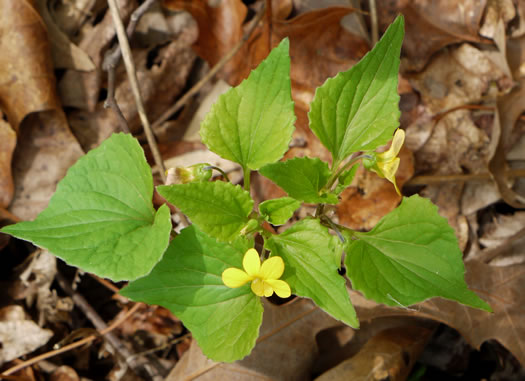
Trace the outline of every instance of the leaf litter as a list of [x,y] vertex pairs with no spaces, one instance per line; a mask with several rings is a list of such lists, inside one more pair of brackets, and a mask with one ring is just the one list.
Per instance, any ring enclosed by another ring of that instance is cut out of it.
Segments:
[[[380,34],[399,12],[408,20],[400,75],[401,127],[407,131],[407,148],[402,151],[398,183],[406,195],[419,192],[433,200],[455,229],[461,247],[467,254],[467,281],[496,311],[489,315],[438,298],[404,309],[376,305],[355,292],[351,295],[361,320],[382,328],[380,322],[402,315],[405,325],[416,326],[415,317],[422,317],[454,327],[474,348],[483,350],[494,339],[506,348],[498,357],[503,364],[525,363],[525,337],[522,308],[523,262],[523,180],[513,174],[525,165],[521,148],[524,134],[522,91],[525,72],[525,4],[511,1],[446,1],[438,3],[400,1],[376,2]],[[0,16],[0,46],[4,53],[0,59],[0,185],[2,222],[32,219],[45,207],[57,183],[77,159],[117,130],[118,123],[113,111],[103,107],[108,85],[102,66],[105,53],[115,45],[113,24],[104,2],[55,0],[34,2],[9,0]],[[356,3],[341,1],[292,1],[272,2],[272,22],[265,16],[237,53],[217,75],[230,85],[237,85],[283,37],[289,36],[292,55],[292,95],[296,103],[297,122],[292,147],[284,157],[329,155],[308,129],[306,113],[316,85],[357,62],[370,48],[371,25]],[[164,364],[149,373],[151,379],[176,365],[168,379],[201,379],[236,376],[240,379],[308,379],[323,372],[311,365],[322,355],[317,336],[328,328],[343,327],[303,300],[267,308],[260,341],[250,357],[229,365],[215,364],[204,358],[179,320],[162,310],[139,310],[136,321],[120,328],[118,338],[136,354]],[[163,0],[141,20],[131,43],[149,118],[154,121],[243,38],[263,2]],[[8,362],[51,350],[53,343],[88,325],[78,307],[71,309],[54,282],[53,265],[25,259],[33,250],[6,239],[2,263],[12,274],[3,281],[10,291],[2,299],[2,327],[24,327],[25,336],[12,337],[9,329],[3,331],[1,358]],[[360,170],[334,214],[334,219],[355,229],[368,230],[401,200],[386,181]],[[213,87],[213,79],[177,113],[160,126],[159,144],[165,160],[177,163],[202,157],[234,172],[239,170],[213,157],[185,130],[203,99]],[[92,278],[74,273],[59,261],[57,270],[65,274],[107,322],[130,309]],[[368,356],[393,333],[385,330],[354,351],[343,364],[359,361],[356,368],[378,377],[387,362],[403,354],[389,347],[383,360]],[[123,67],[117,67],[116,98],[133,133],[140,135],[140,123]],[[77,355],[54,358],[55,366],[33,365],[34,374],[50,374],[69,364],[71,370],[91,369],[90,378],[97,379],[105,372],[97,361]],[[92,351],[104,353],[113,379],[122,379],[125,361],[104,351],[108,344],[91,346]],[[274,185],[262,178],[254,180],[257,201],[282,196]],[[120,11],[125,23],[141,1],[124,2]],[[140,345],[132,341],[135,331],[144,332]],[[505,365],[515,377],[523,374],[513,365]],[[360,331],[352,331],[345,340],[356,341]],[[423,175],[433,180],[423,185],[417,181]],[[410,338],[410,328],[394,334]],[[24,68],[13,78],[13,68]],[[34,258],[46,258],[43,252]]]

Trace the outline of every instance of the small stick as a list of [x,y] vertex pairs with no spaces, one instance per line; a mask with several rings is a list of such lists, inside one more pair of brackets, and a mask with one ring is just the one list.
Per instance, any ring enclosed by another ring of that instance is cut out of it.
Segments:
[[[115,70],[121,57],[121,50],[119,45],[117,44],[113,50],[107,52],[104,58],[104,61],[102,65],[103,70],[107,72],[108,78],[108,91],[106,99],[104,103],[104,108],[112,108],[115,112],[122,130],[126,133],[131,133],[127,122],[115,98]],[[146,13],[157,0],[147,0],[133,12],[130,18],[126,31],[128,39],[131,38],[141,17]]]
[[372,46],[373,46],[377,43],[378,39],[378,21],[377,12],[376,1],[374,0],[369,0],[370,13],[371,23],[371,32]]
[[165,111],[152,125],[154,129],[158,127],[167,120],[182,107],[220,70],[224,67],[224,66],[241,48],[248,39],[249,39],[261,20],[265,12],[266,6],[264,5],[257,15],[249,29],[239,42],[223,57],[221,59],[208,73],[185,94],[172,106]]
[[165,167],[157,145],[149,122],[145,111],[138,81],[129,43],[124,26],[120,17],[119,10],[116,3],[116,0],[107,0],[116,30],[118,39],[122,52],[124,62],[137,108],[147,139],[155,161],[160,170],[160,175],[163,182],[165,182]]
[[[493,179],[490,173],[479,173],[477,174],[463,174],[441,175],[428,175],[416,176],[408,181],[403,185],[428,185],[440,183],[445,182],[457,182],[480,181],[489,181]],[[525,177],[525,169],[511,169],[505,172],[508,178]]]
[[91,335],[85,338],[65,346],[56,350],[51,351],[35,357],[10,368],[0,374],[0,378],[4,376],[10,375],[20,370],[39,362],[39,361],[47,359],[81,346],[91,342],[103,335],[107,334],[119,326],[139,309],[142,303],[136,303],[122,318],[114,322],[106,328],[102,330],[96,335]]
[[[56,278],[60,286],[72,299],[77,307],[81,309],[85,315],[93,324],[97,330],[101,331],[107,328],[107,326],[105,322],[91,306],[87,300],[79,293],[74,291],[70,286],[65,278],[59,273],[57,273]],[[105,337],[108,342],[133,371],[138,375],[144,374],[148,374],[150,380],[153,376],[148,367],[142,362],[138,361],[121,341],[116,336],[109,332]]]

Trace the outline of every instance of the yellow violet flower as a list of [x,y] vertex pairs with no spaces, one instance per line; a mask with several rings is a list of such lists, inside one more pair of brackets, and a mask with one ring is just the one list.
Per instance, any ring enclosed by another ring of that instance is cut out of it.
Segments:
[[373,159],[364,159],[363,162],[366,168],[378,174],[380,177],[385,178],[395,186],[396,191],[400,196],[401,194],[397,185],[395,175],[399,166],[400,160],[397,156],[399,153],[404,142],[405,136],[405,132],[401,129],[397,129],[393,138],[392,144],[388,150],[382,153],[375,153]]
[[282,276],[284,269],[284,263],[281,257],[277,256],[273,256],[266,260],[261,265],[261,261],[258,252],[253,248],[246,251],[243,260],[243,265],[244,271],[237,268],[228,268],[222,274],[222,281],[227,287],[234,288],[240,287],[251,281],[251,290],[258,296],[270,297],[274,291],[280,298],[288,298],[291,294],[291,290],[289,285],[285,281],[277,279]]

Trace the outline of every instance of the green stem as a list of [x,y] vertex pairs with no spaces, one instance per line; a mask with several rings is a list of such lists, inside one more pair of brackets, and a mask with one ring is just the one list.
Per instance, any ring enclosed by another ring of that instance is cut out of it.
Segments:
[[221,173],[221,175],[228,181],[226,182],[230,182],[230,180],[227,174],[220,168],[216,166],[211,165],[203,168],[206,170],[210,169],[214,169]]
[[369,156],[365,154],[361,154],[352,158],[344,165],[332,174],[327,183],[326,188],[331,189],[334,184],[341,174],[343,172],[353,165],[359,160],[363,158],[368,157]]
[[243,167],[244,183],[244,189],[249,192],[250,190],[250,182],[251,172],[247,167]]

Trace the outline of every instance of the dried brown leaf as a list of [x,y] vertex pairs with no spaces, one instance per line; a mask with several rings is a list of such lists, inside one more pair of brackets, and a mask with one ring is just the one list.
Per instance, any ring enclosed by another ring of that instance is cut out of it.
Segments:
[[[194,46],[196,53],[208,62],[210,66],[213,66],[222,58],[242,39],[243,33],[243,23],[247,13],[247,7],[239,0],[223,0],[219,2],[210,2],[206,0],[163,0],[163,6],[169,9],[180,10],[186,10],[193,16],[197,23],[199,28],[199,37]],[[244,61],[249,58],[241,51],[236,54],[223,68],[222,71],[224,78],[230,79],[230,83],[237,84],[242,80],[237,73],[240,69],[245,67]]]
[[15,195],[9,211],[24,220],[34,219],[47,205],[58,183],[65,175],[69,167],[74,164],[79,157],[83,155],[83,151],[69,129],[65,115],[61,108],[56,110],[34,113],[28,116],[21,125],[19,136],[23,137],[18,143],[13,160],[13,174],[15,182]]
[[[402,197],[397,194],[393,185],[385,179],[379,177],[374,173],[364,170],[361,166],[352,185],[342,193],[341,201],[337,207],[337,214],[339,218],[339,222],[352,229],[359,230],[369,230],[373,228],[381,218],[393,210],[399,203]],[[404,146],[400,153],[400,165],[396,177],[397,186],[401,189],[404,183],[412,177],[414,172],[413,154]]]
[[507,348],[521,363],[525,365],[525,322],[523,318],[525,301],[525,293],[523,293],[523,284],[525,284],[525,264],[502,267],[492,266],[473,260],[466,262],[466,281],[469,287],[489,303],[493,309],[494,313],[473,309],[452,301],[436,298],[417,305],[413,308],[401,309],[380,305],[365,299],[357,292],[351,291],[352,301],[361,320],[385,316],[394,316],[398,315],[428,318],[444,323],[459,331],[473,347],[478,348],[487,340],[494,339]]
[[36,7],[46,25],[51,47],[51,52],[55,68],[71,69],[81,71],[92,71],[95,69],[95,65],[86,53],[76,45],[71,42],[66,34],[62,32],[51,17],[47,8],[48,0],[36,0]]
[[26,319],[25,313],[22,307],[15,305],[0,308],[0,341],[2,345],[0,348],[0,365],[6,362],[31,352],[45,344],[53,336],[53,332],[47,329],[40,328],[36,323],[31,320]]
[[508,204],[516,208],[525,208],[525,196],[516,193],[509,184],[506,174],[507,167],[506,154],[515,143],[512,139],[512,133],[519,116],[525,109],[525,105],[523,101],[525,94],[525,77],[522,77],[518,88],[498,100],[494,123],[501,127],[501,135],[494,155],[489,164],[489,169],[496,183],[502,198]]
[[14,186],[12,177],[11,164],[12,158],[16,143],[16,134],[8,123],[1,118],[1,112],[0,114],[0,208],[6,208],[11,203],[14,191]]
[[0,106],[6,115],[11,125],[16,131],[24,118],[30,113],[39,111],[59,108],[59,103],[55,93],[55,80],[45,25],[35,9],[32,0],[5,0],[2,5],[2,12],[0,12],[0,71]]
[[383,331],[374,337],[354,356],[344,361],[315,379],[315,381],[342,381],[346,380],[359,381],[378,380],[405,381],[423,348],[432,334],[433,330],[426,328],[414,326],[406,326],[388,329]]
[[431,2],[424,0],[398,0],[383,3],[378,9],[378,16],[381,29],[385,30],[399,13],[404,15],[406,22],[405,38],[403,46],[403,51],[406,59],[403,63],[403,70],[417,71],[422,70],[433,54],[439,51],[445,46],[465,41],[480,42],[478,32],[487,0],[446,0]]
[[[106,12],[102,20],[97,24],[86,32],[78,43],[78,47],[84,51],[89,56],[96,68],[93,72],[81,72],[74,70],[68,70],[60,80],[58,84],[58,89],[61,101],[64,106],[70,106],[85,110],[94,111],[98,101],[103,75],[101,66],[104,58],[104,54],[115,37],[115,29],[112,18],[109,12]],[[132,12],[137,8],[137,4],[136,0],[118,2],[120,15],[124,22],[127,22]]]

